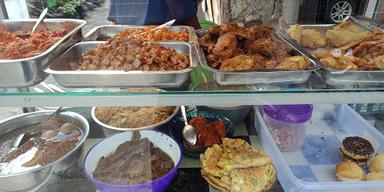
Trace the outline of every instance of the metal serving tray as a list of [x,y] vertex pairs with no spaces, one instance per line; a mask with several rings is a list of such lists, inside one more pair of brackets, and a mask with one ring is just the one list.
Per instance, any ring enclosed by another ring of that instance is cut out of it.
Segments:
[[186,69],[177,71],[134,71],[112,70],[98,70],[90,71],[92,70],[76,71],[69,68],[69,63],[80,59],[81,54],[86,52],[91,49],[95,48],[99,45],[106,42],[97,41],[95,42],[82,42],[78,43],[73,46],[52,63],[52,64],[46,71],[47,73],[52,74],[56,81],[61,85],[65,87],[139,87],[154,86],[160,88],[179,87],[189,78],[189,74],[196,65],[196,55],[193,55],[192,47],[189,43],[179,42],[160,42],[159,44],[175,49],[178,52],[189,54],[190,62],[190,67]]
[[[33,57],[20,59],[6,60],[0,60],[0,87],[4,88],[11,87],[26,87],[34,85],[44,80],[47,76],[43,69],[47,68],[49,63],[71,46],[81,40],[82,34],[81,29],[87,21],[75,19],[45,19],[43,23],[39,25],[39,29],[56,30],[64,28],[68,30],[68,33],[44,52]],[[30,19],[26,20],[4,20],[0,21],[0,26],[4,26],[9,31],[22,31],[27,32],[31,30],[37,19]]]
[[[306,70],[286,71],[274,70],[256,71],[258,70],[247,72],[224,72],[213,68],[208,65],[205,55],[202,48],[198,48],[200,60],[201,65],[206,69],[211,72],[214,79],[218,84],[223,85],[241,85],[264,84],[300,84],[306,82],[313,71],[317,70],[319,67],[318,65],[312,57],[308,57],[312,68]],[[287,41],[283,38],[282,38],[277,34],[275,34],[275,37],[283,41],[296,50],[299,55],[308,56],[302,52],[305,50],[301,50],[293,46]],[[198,37],[203,36],[208,30],[197,30],[196,33]]]
[[[103,40],[98,38],[105,37],[112,37],[121,31],[125,29],[142,29],[147,27],[149,26],[137,25],[102,25],[104,26],[99,26],[94,28],[86,34],[84,36],[84,41],[103,41]],[[191,43],[195,43],[197,42],[197,38],[195,32],[193,28],[188,26],[170,26],[169,29],[173,31],[179,32],[184,29],[187,29],[189,33],[189,42]]]
[[[322,70],[319,70],[319,74],[324,80],[327,84],[335,86],[342,86],[365,85],[369,85],[384,84],[384,70],[374,70],[370,71],[366,70],[339,70],[331,68],[321,63],[318,59],[314,58],[320,65]],[[336,24],[320,24],[316,25],[299,25],[306,29],[314,29],[324,34],[329,29],[333,28]],[[307,54],[310,54],[310,51],[314,51],[312,49],[304,48],[301,46],[285,32],[281,31],[284,38],[296,47],[303,49],[305,49]],[[354,18],[354,22],[358,25],[368,30],[372,30],[374,26],[369,26],[355,19]]]

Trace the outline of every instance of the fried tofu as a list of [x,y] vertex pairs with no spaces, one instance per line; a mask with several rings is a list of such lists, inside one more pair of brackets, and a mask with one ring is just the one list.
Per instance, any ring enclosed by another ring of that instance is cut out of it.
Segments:
[[333,46],[338,48],[363,39],[367,37],[372,33],[352,23],[352,21],[348,20],[334,27],[333,29],[327,30],[325,36],[328,42],[332,44]]
[[288,31],[288,34],[300,44],[305,47],[313,49],[326,47],[325,46],[327,45],[326,39],[323,34],[320,33],[320,32],[313,29],[303,29],[301,26],[297,25],[292,25]]

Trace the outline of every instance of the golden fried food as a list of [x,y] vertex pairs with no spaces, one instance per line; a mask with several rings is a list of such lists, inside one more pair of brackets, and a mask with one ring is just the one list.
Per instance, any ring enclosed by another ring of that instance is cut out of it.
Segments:
[[290,26],[290,27],[287,31],[287,32],[290,36],[291,38],[295,40],[299,43],[301,42],[303,30],[303,26],[302,28],[301,26],[297,24],[295,25]]
[[325,38],[326,36],[328,42],[330,43],[335,47],[341,47],[354,42],[357,41],[361,40],[367,37],[372,33],[360,27],[355,24],[350,20],[347,20],[338,25],[337,25],[332,29],[328,30],[325,35]]
[[276,170],[270,159],[260,150],[254,148],[245,141],[240,139],[233,139],[223,138],[223,145],[215,145],[207,149],[206,152],[200,155],[201,171],[202,177],[210,184],[221,191],[242,192],[252,191],[253,192],[259,192],[269,190],[276,178]]
[[[260,69],[273,69],[286,59],[286,58],[297,54],[292,48],[284,42],[276,38],[272,35],[274,28],[270,26],[254,26],[247,28],[238,25],[234,23],[225,23],[227,24],[220,25],[210,29],[205,35],[199,38],[200,45],[204,52],[209,66],[222,71],[250,71]],[[297,68],[287,69],[290,70],[300,70]],[[296,65],[289,65],[290,66],[294,67]]]
[[230,192],[231,190],[231,185],[230,181],[229,184],[226,180],[222,181],[224,180],[220,179],[224,177],[227,178],[227,176],[219,177],[215,177],[211,175],[204,171],[204,169],[201,169],[201,174],[204,179],[211,185],[222,192]]
[[247,168],[248,169],[236,169],[231,171],[231,176],[232,180],[231,187],[231,192],[250,192],[265,191],[271,188],[275,180],[276,175],[276,171],[273,165],[274,164],[268,164],[263,166]]
[[303,29],[301,26],[297,25],[292,25],[288,31],[288,34],[300,44],[305,47],[311,48],[312,49],[321,48],[326,46],[326,38],[319,32],[313,29]]
[[136,38],[140,39],[144,41],[183,41],[188,42],[189,40],[189,33],[187,29],[185,29],[185,28],[178,32],[179,31],[173,31],[168,28],[163,28],[156,30],[151,31],[152,29],[156,27],[157,26],[148,26],[148,27],[140,29],[127,29],[123,30],[115,35],[114,38],[125,39],[129,37],[129,36],[136,35]]
[[275,29],[271,26],[256,25],[251,27],[250,26],[249,31],[252,36],[252,39],[262,39],[269,38],[271,37],[274,30]]
[[363,57],[363,56],[368,54],[372,54],[376,56],[380,55],[384,55],[383,44],[384,46],[384,37],[382,40],[378,41],[365,41],[361,42],[358,46],[353,49],[353,55],[359,57]]
[[384,55],[379,56],[372,59],[375,61],[373,61],[376,65],[378,68],[383,69],[384,69]]
[[271,39],[259,39],[255,40],[248,45],[246,47],[249,53],[252,54],[258,54],[268,56],[272,56],[276,48],[276,43]]
[[289,57],[282,61],[279,65],[274,68],[276,69],[289,70],[294,69],[303,70],[308,68],[309,66],[309,61],[306,57],[300,56],[291,56],[293,57]]
[[204,154],[200,155],[200,161],[202,169],[206,172],[216,177],[221,177],[230,173],[228,172],[224,172],[226,171],[222,168],[218,166],[218,162],[220,159],[223,153],[223,149],[220,145],[216,144],[214,144],[214,145],[206,150]]
[[223,138],[223,146],[224,152],[219,161],[218,162],[218,166],[223,168],[227,172],[228,172],[234,169],[241,168],[245,168],[261,166],[272,163],[271,159],[261,150],[252,148],[246,141],[239,139],[233,139]]
[[311,53],[315,58],[319,59],[329,57],[333,57],[332,52],[332,50],[328,49],[318,49],[316,50]]
[[226,33],[218,39],[217,44],[216,44],[214,49],[213,50],[213,54],[214,54],[223,58],[228,58],[232,57],[236,49],[238,42],[237,44],[237,39],[235,34],[233,33]]
[[352,58],[350,57],[337,58],[333,57],[327,57],[320,59],[320,61],[327,66],[333,69],[337,69],[341,70],[350,69],[354,70],[358,69],[357,65],[353,62],[352,63]]
[[221,65],[220,68],[221,71],[243,71],[252,70],[254,67],[254,59],[252,56],[244,55],[239,55],[229,59],[223,60]]
[[[325,35],[327,40],[325,49],[321,48],[313,51],[311,53],[325,65],[332,69],[345,70],[377,70],[383,67],[384,45],[384,32],[380,30],[375,30],[371,32],[355,24],[350,19],[326,31]],[[308,32],[308,37],[304,37],[305,35],[304,29],[298,25],[293,25],[288,31],[289,35],[304,46],[313,49],[318,47],[309,45],[312,37],[321,36],[321,33],[317,31]],[[308,44],[302,42],[305,38]],[[284,64],[281,64],[280,67]]]
[[221,26],[221,32],[229,33],[233,33],[237,36],[248,39],[251,39],[252,37],[252,36],[246,28],[238,25],[235,23],[226,23],[222,25]]

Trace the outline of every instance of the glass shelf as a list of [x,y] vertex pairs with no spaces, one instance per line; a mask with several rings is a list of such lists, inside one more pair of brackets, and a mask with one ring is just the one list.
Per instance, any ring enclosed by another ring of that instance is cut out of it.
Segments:
[[200,73],[204,75],[197,78],[193,75],[189,81],[179,88],[163,89],[167,91],[158,93],[142,92],[122,92],[120,88],[65,88],[58,85],[52,77],[48,77],[45,81],[33,87],[18,89],[2,89],[0,93],[0,106],[4,107],[9,106],[70,106],[115,105],[130,105],[134,106],[153,105],[217,105],[221,104],[236,105],[284,104],[314,103],[363,103],[384,102],[384,85],[375,85],[365,86],[357,84],[339,87],[328,85],[316,74],[312,74],[306,83],[298,85],[274,85],[270,84],[266,85],[261,84],[244,86],[221,86],[217,84],[210,78],[208,74]]

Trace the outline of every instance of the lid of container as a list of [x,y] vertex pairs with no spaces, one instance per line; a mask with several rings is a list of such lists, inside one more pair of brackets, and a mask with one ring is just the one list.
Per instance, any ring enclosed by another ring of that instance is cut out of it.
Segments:
[[265,114],[278,121],[280,121],[286,123],[303,123],[307,121],[311,118],[312,114],[313,106],[309,104],[306,104],[302,105],[267,105],[263,106],[263,110]]

